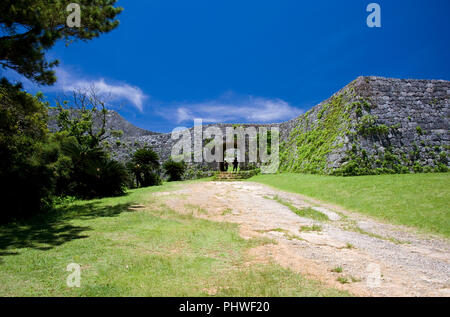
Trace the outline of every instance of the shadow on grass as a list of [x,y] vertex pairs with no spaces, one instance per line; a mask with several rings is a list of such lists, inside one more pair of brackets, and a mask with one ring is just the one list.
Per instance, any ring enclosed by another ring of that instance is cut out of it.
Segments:
[[73,240],[88,238],[87,232],[93,230],[88,226],[75,226],[69,222],[76,219],[87,220],[102,217],[115,217],[124,212],[130,212],[129,207],[133,204],[120,204],[112,206],[101,206],[98,202],[89,203],[73,204],[68,206],[60,207],[51,212],[36,216],[28,220],[8,224],[0,226],[0,257],[5,256],[14,255],[19,254],[20,249],[27,248],[46,251]]

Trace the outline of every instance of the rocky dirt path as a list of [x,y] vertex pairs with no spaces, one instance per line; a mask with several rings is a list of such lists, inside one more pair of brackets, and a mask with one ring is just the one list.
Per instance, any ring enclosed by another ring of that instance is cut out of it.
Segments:
[[[370,296],[450,296],[450,242],[441,238],[417,233],[412,229],[386,224],[364,216],[296,194],[279,191],[260,184],[247,182],[204,182],[185,185],[181,190],[154,194],[168,206],[180,213],[191,213],[198,217],[212,220],[239,223],[242,238],[265,237],[275,242],[250,250],[250,264],[274,262],[334,287],[347,290],[355,295]],[[298,215],[295,211],[310,210],[327,215],[328,220],[316,220]]]

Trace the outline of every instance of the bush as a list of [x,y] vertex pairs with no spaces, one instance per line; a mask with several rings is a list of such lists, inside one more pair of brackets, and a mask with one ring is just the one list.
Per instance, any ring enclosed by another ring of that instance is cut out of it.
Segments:
[[98,197],[113,196],[121,195],[125,192],[126,186],[129,180],[129,175],[124,165],[116,161],[109,159],[106,153],[99,147],[90,148],[89,146],[80,144],[75,138],[71,137],[61,139],[61,154],[56,164],[56,168],[58,176],[56,194],[63,195],[73,196],[86,199]]
[[125,190],[126,190],[129,176],[128,172],[123,164],[113,160],[105,160],[102,167],[100,167],[97,179],[96,188],[96,195],[101,197],[110,196],[116,196],[124,194]]
[[145,148],[137,150],[134,154],[131,162],[127,164],[129,169],[136,179],[136,183],[138,187],[145,187],[161,185],[162,181],[159,174],[160,165],[157,153],[149,147],[145,147]]
[[145,174],[145,175],[143,187],[158,186],[162,184],[162,180],[158,172],[157,174],[156,172],[151,171]]
[[448,172],[449,170],[449,168],[447,167],[448,166],[441,163],[439,163],[435,169],[436,172],[443,172],[441,173]]
[[185,162],[176,162],[171,159],[164,163],[163,167],[165,171],[165,172],[169,177],[169,181],[180,181],[186,169],[186,166]]

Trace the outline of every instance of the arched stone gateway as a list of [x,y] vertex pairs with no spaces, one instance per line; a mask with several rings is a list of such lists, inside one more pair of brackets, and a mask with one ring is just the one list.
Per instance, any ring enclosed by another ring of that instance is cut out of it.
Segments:
[[237,165],[233,163],[237,160],[239,171],[257,170],[261,167],[265,171],[267,166],[272,164],[278,162],[279,144],[279,128],[275,127],[246,125],[248,126],[228,127],[227,126],[225,136],[223,132],[216,130],[215,131],[207,130],[206,134],[207,138],[203,140],[204,154],[203,158],[210,168],[216,169],[221,172],[227,172],[229,167]]
[[225,139],[222,144],[222,151],[223,153],[222,158],[223,159],[218,162],[217,161],[219,171],[222,172],[226,172],[225,167],[225,162],[226,160],[231,167],[234,158],[237,158],[239,162],[242,162],[240,150],[238,148],[237,144],[237,140],[232,141],[228,143]]
[[218,162],[216,162],[218,170],[221,172],[226,172],[224,165],[226,160],[231,168],[233,162],[236,157],[239,163],[239,168],[244,171],[250,164],[248,152],[249,147],[248,143],[249,141],[247,135],[244,142],[243,149],[239,148],[238,142],[236,138],[234,138],[234,141],[227,141],[225,136],[222,143],[217,146],[218,149],[221,149],[223,154]]

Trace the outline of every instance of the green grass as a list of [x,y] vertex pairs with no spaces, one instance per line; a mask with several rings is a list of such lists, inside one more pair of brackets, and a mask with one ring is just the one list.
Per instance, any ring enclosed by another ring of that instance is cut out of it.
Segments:
[[302,217],[310,218],[313,219],[321,221],[325,221],[329,220],[328,216],[311,208],[305,208],[301,209],[297,208],[290,203],[282,199],[277,196],[276,196],[272,199],[283,205],[287,207],[293,212]]
[[222,212],[223,217],[224,216],[231,214],[232,214],[233,210],[230,208],[228,208],[226,209]]
[[346,247],[344,248],[349,249],[355,249],[355,246],[354,245],[350,243],[346,243]]
[[299,229],[300,232],[318,232],[322,231],[322,226],[314,224],[313,226],[304,226]]
[[250,181],[260,182],[282,190],[298,193],[331,203],[396,224],[400,224],[418,228],[426,232],[441,234],[446,237],[450,237],[450,173],[365,176],[355,177],[342,177],[296,174],[287,174],[262,175],[251,178]]
[[337,278],[337,281],[341,283],[342,284],[346,284],[350,283],[347,277],[345,277],[341,276]]
[[[150,195],[155,192],[177,188],[178,184],[169,184],[163,186],[130,191],[127,196],[88,201],[78,201],[59,207],[56,211],[25,222],[0,226],[0,296],[213,296],[348,296],[348,293],[328,288],[317,282],[310,280],[274,264],[248,266],[243,264],[249,260],[247,253],[249,249],[272,242],[267,239],[241,239],[237,224],[213,222],[196,218],[191,215],[181,215],[170,210]],[[78,263],[82,268],[80,288],[67,288],[66,281],[69,274],[66,270],[68,263]],[[149,207],[130,210],[133,205],[144,205]]]

